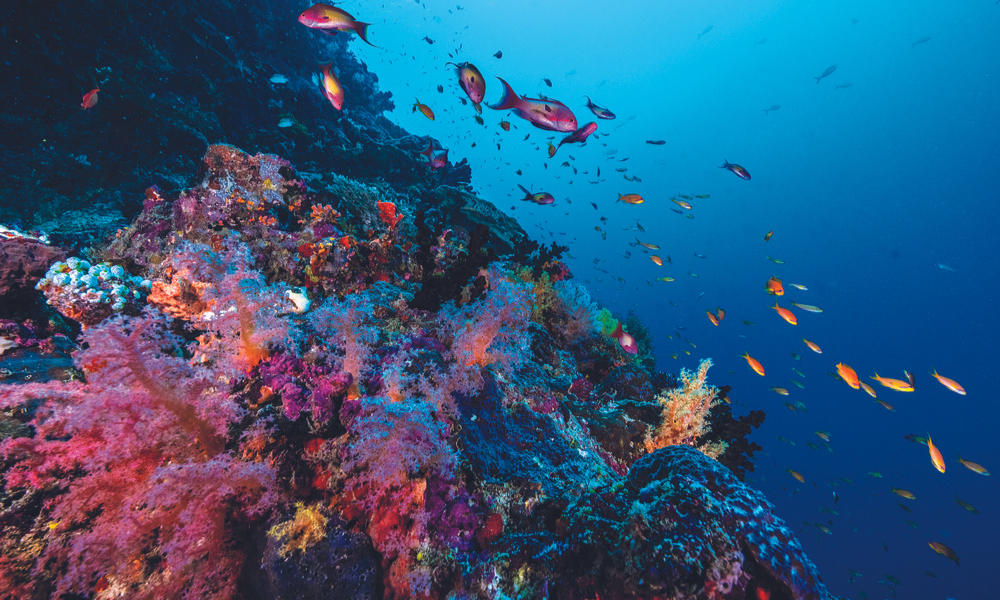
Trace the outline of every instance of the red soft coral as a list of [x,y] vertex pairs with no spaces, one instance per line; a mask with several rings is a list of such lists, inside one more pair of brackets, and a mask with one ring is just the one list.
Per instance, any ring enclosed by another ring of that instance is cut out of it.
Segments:
[[[180,356],[181,340],[167,333],[165,319],[153,311],[141,318],[112,320],[83,334],[86,347],[76,358],[78,365],[89,365],[88,381],[0,387],[0,409],[42,399],[32,421],[35,437],[5,440],[0,451],[12,464],[5,477],[8,495],[40,490],[50,498],[38,519],[49,523],[44,546],[35,562],[35,576],[41,581],[58,572],[53,598],[68,593],[89,595],[97,584],[114,587],[131,598],[231,598],[243,556],[233,543],[227,521],[235,517],[257,518],[270,507],[275,478],[269,466],[237,460],[224,451],[229,427],[242,413],[227,395],[219,368],[195,367]],[[17,582],[19,575],[5,571],[0,581]],[[33,584],[21,581],[23,591]]]

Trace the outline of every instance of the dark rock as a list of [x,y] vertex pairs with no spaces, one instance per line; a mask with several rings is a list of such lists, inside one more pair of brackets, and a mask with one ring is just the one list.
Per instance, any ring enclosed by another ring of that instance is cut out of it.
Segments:
[[34,288],[38,281],[44,276],[50,265],[57,261],[65,260],[66,256],[62,250],[31,239],[21,238],[0,239],[0,318],[16,318],[15,310],[22,308],[24,304],[38,299],[42,296]]

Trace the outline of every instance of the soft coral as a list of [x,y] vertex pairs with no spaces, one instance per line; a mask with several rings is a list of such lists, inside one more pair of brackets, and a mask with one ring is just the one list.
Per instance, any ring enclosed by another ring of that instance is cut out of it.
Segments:
[[[112,320],[83,334],[86,347],[76,358],[78,366],[89,365],[88,381],[0,387],[0,409],[42,399],[33,419],[35,437],[6,440],[0,450],[13,464],[5,476],[8,495],[40,490],[50,497],[35,525],[48,521],[47,544],[35,561],[34,578],[45,579],[47,573],[58,573],[54,595],[92,592],[99,576],[102,586],[115,586],[135,598],[152,597],[231,598],[243,555],[233,546],[227,520],[233,517],[258,518],[271,506],[274,474],[265,464],[239,461],[224,451],[229,427],[242,413],[228,396],[221,368],[193,367],[182,355],[182,341],[167,332],[163,316],[150,310],[141,318]],[[25,591],[34,585],[7,571],[0,579]]]

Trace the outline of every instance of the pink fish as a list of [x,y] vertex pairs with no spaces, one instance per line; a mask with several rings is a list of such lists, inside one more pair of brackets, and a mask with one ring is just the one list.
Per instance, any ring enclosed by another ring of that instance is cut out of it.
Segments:
[[367,29],[370,24],[357,21],[352,15],[336,7],[323,3],[317,3],[300,14],[298,21],[307,27],[317,29],[332,36],[339,31],[345,31],[354,30],[360,38],[367,43],[374,46],[367,38]]
[[457,63],[449,62],[445,64],[453,65],[458,69],[459,81],[460,86],[472,102],[478,113],[482,111],[480,105],[485,97],[485,82],[480,71],[475,66],[468,62]]
[[555,200],[551,194],[547,192],[533,193],[524,187],[518,184],[518,187],[526,194],[522,201],[530,201],[540,205],[546,205],[553,204]]
[[622,349],[628,353],[633,355],[638,353],[638,349],[637,344],[634,338],[623,330],[620,322],[619,322],[615,331],[611,336],[617,338]]
[[731,163],[724,159],[724,164],[720,168],[729,170],[735,174],[742,179],[746,180],[750,180],[751,176],[747,170],[743,167],[737,164]]
[[518,96],[504,79],[498,77],[504,88],[503,94],[498,103],[489,107],[496,110],[505,110],[510,109],[518,116],[530,122],[537,127],[545,130],[565,132],[573,132],[577,130],[577,119],[571,110],[564,104],[556,100],[533,99]]
[[446,166],[448,159],[448,149],[443,149],[435,150],[433,146],[433,140],[430,140],[428,149],[420,152],[423,155],[428,159],[428,167],[433,170]]
[[99,88],[95,88],[85,94],[82,98],[81,108],[88,110],[92,108],[98,102],[98,98],[97,94],[100,90]]
[[[556,149],[564,144],[571,143],[583,143],[597,128],[597,124],[594,122],[590,122],[562,139]],[[550,156],[556,152],[552,151]]]

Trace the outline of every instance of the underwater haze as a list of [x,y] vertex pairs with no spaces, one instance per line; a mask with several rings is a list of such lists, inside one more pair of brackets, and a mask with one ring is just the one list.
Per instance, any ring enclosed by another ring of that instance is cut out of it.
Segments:
[[[613,311],[635,311],[653,331],[656,354],[662,369],[693,368],[701,357],[713,358],[712,381],[731,385],[736,411],[763,408],[769,417],[753,438],[766,449],[748,480],[764,492],[793,527],[833,593],[850,598],[980,599],[998,596],[995,543],[1000,530],[996,476],[984,477],[960,465],[958,455],[994,469],[1000,464],[1000,410],[995,393],[1000,327],[1000,251],[995,230],[1000,222],[1000,7],[992,1],[883,3],[861,2],[572,2],[490,1],[455,3],[429,1],[386,3],[384,20],[369,39],[386,49],[355,47],[400,103],[391,116],[410,131],[441,136],[455,160],[468,157],[477,189],[541,240],[569,245],[573,272]],[[457,86],[435,87],[453,76],[447,60],[474,62],[487,80],[486,103],[498,101],[500,75],[521,95],[558,98],[574,110],[581,125],[594,119],[599,127],[584,147],[566,145],[549,159],[545,141],[564,137],[539,130],[504,111],[483,110],[484,126],[477,125]],[[894,411],[831,376],[837,363],[848,363]],[[895,392],[868,378],[873,375],[902,379],[906,369],[917,378],[914,393]],[[944,475],[933,469],[926,445],[907,441],[905,435],[931,436],[948,465]],[[555,196],[552,206],[524,203],[518,185]],[[617,113],[617,120],[596,120],[585,107],[585,96]],[[961,383],[968,395],[954,394],[931,377],[934,370]],[[434,123],[409,109],[411,96],[435,108]],[[678,195],[710,194],[687,211],[669,201]],[[960,567],[928,547],[934,540],[950,547],[960,556]],[[717,167],[726,159],[750,170],[749,182]],[[798,325],[790,326],[772,310],[775,301],[797,313]],[[764,283],[773,275],[785,281],[782,297],[765,294]],[[767,369],[762,379],[740,357],[746,351]],[[619,194],[642,193],[642,205],[614,203]],[[715,328],[704,313],[722,306],[726,318]],[[797,310],[790,301],[821,307],[822,314]],[[912,491],[916,501],[896,496],[891,487]],[[653,253],[673,260],[658,267],[649,258]],[[823,354],[811,352],[801,338],[819,343]],[[656,252],[636,245],[636,239],[661,246]],[[956,496],[978,509],[978,515],[961,508]],[[560,165],[572,155],[578,174]],[[496,124],[503,118],[515,127],[505,133]],[[830,432],[828,445],[813,433]],[[836,71],[815,81],[832,64]],[[801,484],[786,469],[803,474]]]

